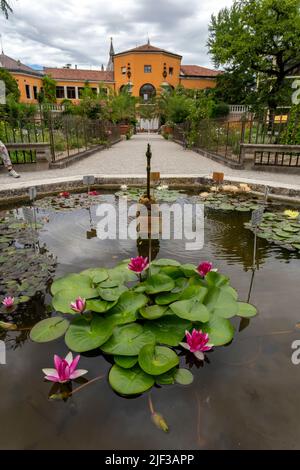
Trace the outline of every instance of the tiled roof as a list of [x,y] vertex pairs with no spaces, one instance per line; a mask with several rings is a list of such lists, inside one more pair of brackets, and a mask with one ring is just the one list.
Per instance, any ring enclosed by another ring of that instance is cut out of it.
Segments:
[[2,67],[10,71],[19,72],[23,72],[36,75],[41,75],[41,73],[28,66],[24,64],[19,61],[13,59],[6,55],[1,53],[0,56],[0,67]]
[[158,52],[164,53],[180,57],[182,57],[179,55],[168,51],[151,45],[151,44],[148,43],[143,45],[115,54],[116,56],[128,53],[137,52],[145,53]]
[[181,68],[181,75],[183,79],[185,77],[183,76],[202,77],[215,77],[223,72],[215,70],[214,70],[203,67],[196,65],[182,65]]
[[91,70],[62,68],[54,68],[44,67],[44,73],[51,76],[53,79],[58,80],[93,81],[97,82],[101,81],[108,82],[114,82],[114,73],[110,71]]

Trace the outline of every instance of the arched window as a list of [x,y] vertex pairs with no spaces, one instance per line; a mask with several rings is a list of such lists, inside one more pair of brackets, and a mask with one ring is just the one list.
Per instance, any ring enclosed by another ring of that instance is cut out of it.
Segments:
[[152,98],[155,97],[156,93],[155,87],[151,84],[147,83],[148,84],[144,84],[140,89],[140,97],[145,101],[147,101]]

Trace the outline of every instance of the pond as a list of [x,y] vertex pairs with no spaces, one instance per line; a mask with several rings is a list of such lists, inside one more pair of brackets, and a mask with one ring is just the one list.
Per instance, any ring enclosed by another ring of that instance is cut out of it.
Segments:
[[[202,250],[186,251],[185,240],[166,240],[152,241],[152,256],[158,258],[171,258],[182,263],[198,264],[204,260],[210,260],[218,271],[230,278],[231,284],[238,292],[240,301],[249,301],[257,307],[259,314],[250,320],[234,317],[236,333],[232,342],[226,346],[215,348],[207,354],[204,362],[194,361],[190,355],[180,354],[181,365],[193,371],[194,382],[187,386],[175,384],[151,388],[151,399],[155,410],[163,416],[169,427],[169,433],[164,433],[153,424],[149,407],[149,393],[125,398],[114,392],[108,383],[108,372],[112,365],[108,356],[104,357],[99,349],[81,354],[80,368],[88,369],[88,379],[103,376],[101,380],[87,386],[66,400],[48,399],[52,384],[43,380],[42,368],[52,367],[54,353],[64,357],[68,351],[63,338],[41,345],[29,339],[29,328],[52,313],[49,289],[50,279],[96,267],[112,268],[122,260],[137,256],[137,242],[133,240],[100,240],[95,233],[97,200],[93,200],[90,208],[82,207],[48,209],[50,198],[47,203],[37,201],[37,234],[35,258],[30,271],[25,278],[37,278],[35,286],[40,293],[34,296],[27,285],[22,291],[23,301],[10,316],[0,318],[18,323],[19,331],[1,331],[0,337],[6,344],[6,365],[0,365],[1,417],[0,447],[4,449],[250,449],[294,449],[299,447],[300,435],[300,413],[298,403],[300,366],[292,365],[292,341],[300,339],[299,320],[299,302],[300,258],[299,251],[289,251],[264,239],[258,240],[257,269],[252,271],[253,245],[253,233],[243,225],[250,220],[250,212],[224,211],[207,208],[205,212],[205,243]],[[18,262],[20,271],[23,265],[16,257],[16,249],[34,251],[30,236],[35,237],[33,227],[10,254],[11,242],[0,237],[2,261],[11,255],[11,266]],[[10,214],[9,225],[19,229],[23,217],[28,218],[28,206],[0,211],[0,219]],[[3,268],[1,272],[0,295],[4,294]],[[102,198],[117,204],[113,195],[107,194]],[[194,197],[182,195],[181,202],[190,201]],[[138,250],[140,254],[148,253],[146,244]],[[11,272],[6,263],[5,273]]]

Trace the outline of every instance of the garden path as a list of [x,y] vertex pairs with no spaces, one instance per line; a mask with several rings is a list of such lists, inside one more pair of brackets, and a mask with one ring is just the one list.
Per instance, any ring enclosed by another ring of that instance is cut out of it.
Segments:
[[250,182],[256,182],[273,186],[290,187],[300,190],[300,175],[290,175],[282,173],[269,173],[261,171],[251,171],[231,169],[222,164],[206,158],[191,150],[184,150],[180,145],[164,139],[156,134],[138,134],[128,141],[123,141],[106,150],[94,154],[66,168],[40,171],[33,171],[29,163],[24,170],[24,165],[16,165],[16,169],[22,174],[20,180],[14,180],[5,173],[3,168],[0,169],[0,191],[21,188],[36,184],[75,180],[84,175],[90,174],[101,177],[112,176],[123,178],[136,176],[141,177],[145,176],[146,168],[145,152],[149,141],[152,147],[152,171],[159,171],[163,177],[180,176],[198,177],[203,176],[211,176],[213,171],[220,171],[225,173],[225,178],[233,181]]

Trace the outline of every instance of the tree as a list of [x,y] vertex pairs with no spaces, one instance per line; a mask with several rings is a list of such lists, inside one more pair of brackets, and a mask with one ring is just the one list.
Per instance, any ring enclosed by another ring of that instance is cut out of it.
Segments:
[[4,15],[5,15],[6,19],[8,19],[9,12],[10,13],[14,12],[13,11],[8,1],[6,0],[0,0],[0,8]]
[[39,98],[39,102],[40,101],[48,103],[56,103],[56,84],[55,80],[52,77],[45,75],[42,80],[43,82],[43,91],[41,96],[41,101]]
[[17,82],[7,69],[0,68],[0,80],[1,80],[5,83],[5,87],[6,95],[7,97],[11,95],[14,97],[15,101],[19,101],[20,95],[20,93]]
[[269,108],[271,117],[275,114],[286,78],[295,65],[300,59],[300,0],[235,0],[233,7],[222,9],[216,16],[212,15],[209,30],[208,46],[216,66],[222,65],[233,70],[241,69],[246,73],[255,74],[260,83],[264,83],[264,89],[268,89],[266,96],[266,103]]
[[222,101],[230,105],[242,104],[249,105],[254,103],[256,92],[255,94],[256,81],[254,73],[250,71],[245,71],[241,69],[236,69],[230,72],[230,70],[218,75],[216,82],[216,87],[213,91],[213,94],[216,100]]

